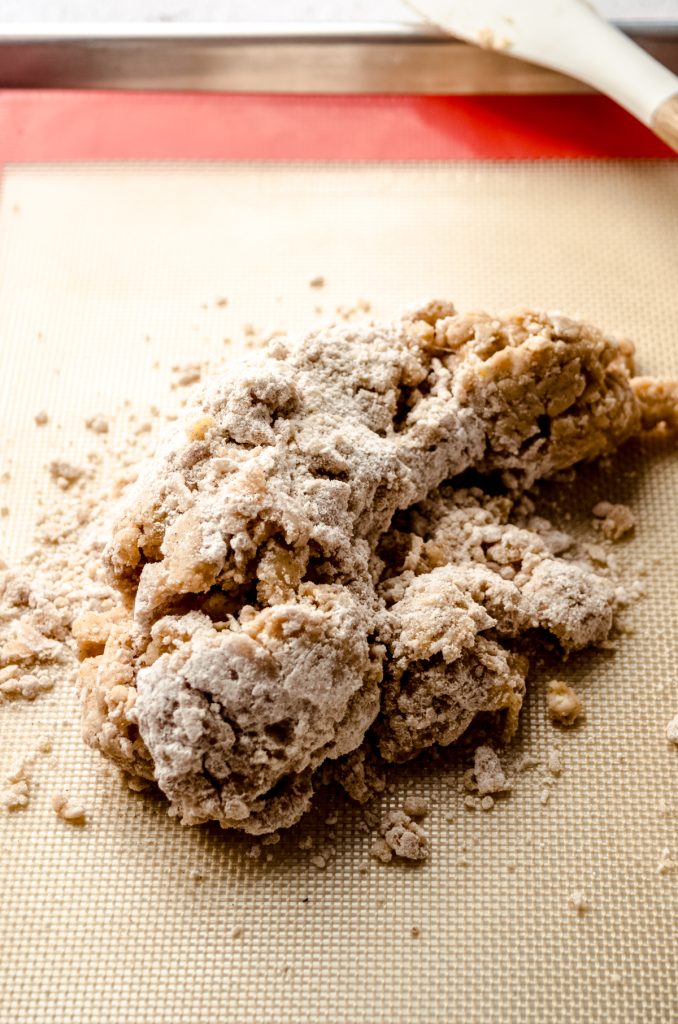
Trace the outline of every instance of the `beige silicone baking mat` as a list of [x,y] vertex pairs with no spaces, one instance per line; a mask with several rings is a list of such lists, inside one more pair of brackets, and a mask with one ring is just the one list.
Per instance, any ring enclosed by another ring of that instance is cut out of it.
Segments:
[[[255,861],[250,843],[209,828],[183,829],[167,817],[161,801],[127,791],[80,740],[75,697],[67,683],[34,701],[0,706],[0,771],[30,749],[40,733],[53,732],[56,752],[34,769],[35,796],[27,810],[0,818],[0,1021],[117,1024],[437,1024],[585,1022],[664,1024],[678,1020],[678,873],[657,870],[666,848],[678,858],[678,751],[665,742],[665,724],[678,709],[678,455],[636,444],[606,471],[588,471],[570,499],[575,518],[602,497],[629,502],[639,518],[636,533],[621,554],[631,568],[646,563],[648,595],[633,612],[634,633],[614,652],[577,660],[561,672],[582,687],[586,723],[566,735],[549,725],[538,678],[532,687],[516,748],[543,758],[559,743],[566,766],[543,806],[538,770],[521,775],[511,796],[488,813],[465,810],[459,786],[469,751],[399,774],[383,806],[398,807],[407,792],[430,798],[431,861],[420,869],[370,863],[360,812],[329,795],[318,813]],[[50,497],[45,465],[53,456],[82,457],[94,444],[119,444],[128,409],[170,403],[171,364],[237,354],[244,326],[297,328],[368,299],[377,315],[389,316],[421,296],[451,296],[462,307],[499,309],[520,301],[579,314],[635,338],[643,371],[678,374],[678,163],[603,162],[349,166],[142,165],[10,167],[4,173],[0,227],[0,445],[12,479],[1,484],[3,557],[17,556],[29,543],[38,490]],[[56,820],[50,795],[66,787],[88,807],[88,824],[79,830]],[[112,434],[96,438],[83,430],[84,417],[101,412],[113,418]],[[337,854],[323,871],[311,860],[329,828]],[[567,902],[580,892],[589,909],[578,915]],[[32,417],[45,408],[51,422],[38,430]],[[327,280],[322,289],[308,286],[320,274]]]

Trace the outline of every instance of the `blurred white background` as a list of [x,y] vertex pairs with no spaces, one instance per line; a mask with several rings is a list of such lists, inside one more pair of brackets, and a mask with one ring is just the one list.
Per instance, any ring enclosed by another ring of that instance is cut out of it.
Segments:
[[[319,20],[348,21],[414,21],[416,17],[401,0],[146,0],[145,0],[0,0],[0,21],[24,22],[29,21],[57,22],[62,21],[152,21],[157,20],[187,22],[210,21],[310,21]],[[594,4],[605,16],[622,20],[663,21],[678,21],[678,0],[595,0]]]

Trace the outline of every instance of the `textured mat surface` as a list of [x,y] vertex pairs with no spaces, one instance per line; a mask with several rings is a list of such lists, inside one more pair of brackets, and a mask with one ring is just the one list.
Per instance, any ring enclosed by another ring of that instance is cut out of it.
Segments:
[[[75,697],[66,683],[32,703],[0,706],[0,774],[46,730],[54,734],[55,754],[35,767],[35,796],[27,810],[0,819],[0,1022],[191,1024],[218,1020],[235,1024],[447,1024],[451,1022],[668,1022],[678,1017],[678,876],[656,870],[664,847],[678,858],[678,752],[664,741],[665,724],[677,708],[678,455],[634,445],[606,472],[588,470],[566,499],[574,522],[601,498],[628,501],[638,516],[636,535],[619,554],[632,568],[642,561],[650,568],[647,597],[632,613],[635,632],[614,653],[576,660],[563,673],[581,684],[587,711],[585,725],[564,736],[547,723],[543,693],[535,680],[515,748],[542,758],[559,742],[566,766],[546,807],[534,772],[521,776],[511,797],[486,814],[465,810],[459,788],[468,753],[400,773],[385,805],[399,806],[406,791],[430,797],[431,864],[417,870],[370,864],[359,813],[328,795],[319,812],[257,861],[246,856],[251,844],[209,828],[185,830],[167,818],[161,802],[125,790],[80,739]],[[678,374],[678,168],[670,163],[590,163],[381,167],[190,166],[8,167],[3,175],[0,220],[0,433],[10,480],[1,483],[3,558],[14,559],[29,546],[38,491],[50,496],[45,464],[60,454],[77,460],[97,443],[116,444],[122,435],[126,398],[135,408],[168,403],[171,364],[237,354],[244,325],[302,327],[364,297],[385,317],[423,296],[451,296],[461,308],[501,308],[521,301],[581,315],[635,339],[643,372]],[[90,810],[85,829],[65,827],[50,810],[50,794],[65,787]],[[336,814],[336,859],[319,871],[298,841],[322,836],[330,809]],[[113,417],[112,434],[97,440],[83,428],[84,418],[100,411]],[[590,909],[578,916],[567,905],[572,892],[581,891]],[[44,407],[51,423],[38,430],[32,417]],[[325,288],[308,287],[317,274],[326,277]]]

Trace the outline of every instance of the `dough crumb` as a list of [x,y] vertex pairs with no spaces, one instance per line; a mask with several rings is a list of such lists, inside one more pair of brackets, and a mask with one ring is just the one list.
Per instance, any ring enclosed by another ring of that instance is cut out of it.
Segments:
[[44,426],[49,422],[49,418],[48,413],[44,410],[40,410],[34,417],[34,421],[37,426]]
[[380,826],[381,837],[374,840],[370,850],[372,856],[384,862],[390,861],[393,856],[404,860],[419,861],[427,860],[430,853],[430,844],[429,839],[422,827],[403,811],[393,811],[385,816]]
[[202,378],[203,368],[201,364],[197,363],[189,363],[182,366],[176,365],[172,367],[172,371],[176,376],[171,385],[172,389],[187,387],[199,382]]
[[427,816],[430,811],[430,802],[424,798],[413,796],[408,796],[404,801],[402,811],[411,818],[422,818]]
[[30,673],[21,674],[17,665],[10,665],[0,671],[0,694],[7,698],[21,698],[31,701],[43,693],[53,689],[56,680],[52,677],[45,675],[38,676]]
[[240,939],[244,934],[244,927],[241,925],[237,925],[232,928],[231,933],[231,938],[235,940]]
[[420,928],[416,926],[412,926],[411,929],[410,933],[412,938],[419,938],[421,934]]
[[547,704],[549,716],[557,724],[568,727],[574,726],[583,714],[583,702],[575,690],[566,682],[562,680],[550,680],[548,683]]
[[85,809],[82,805],[65,794],[61,793],[57,793],[52,798],[52,807],[57,816],[62,820],[68,824],[81,825],[86,823],[87,819],[87,813]]
[[38,738],[36,745],[36,752],[47,755],[53,751],[53,741],[51,737],[47,735],[43,735]]
[[384,863],[387,863],[391,861],[393,857],[393,852],[383,837],[376,837],[372,842],[369,850],[370,856]]
[[549,752],[547,760],[547,766],[548,770],[551,774],[556,776],[560,775],[563,769],[563,761],[561,749],[555,748]]
[[666,730],[666,734],[668,741],[678,746],[678,713],[668,724]]
[[482,810],[487,811],[491,810],[494,806],[495,802],[492,796],[488,795],[481,798],[480,805]]
[[309,280],[309,286],[312,288],[323,288],[326,282],[324,276],[319,275]]
[[678,868],[678,861],[673,857],[669,848],[666,847],[662,849],[657,867],[657,872],[663,876],[675,872]]
[[620,539],[634,528],[636,520],[634,515],[630,508],[623,504],[613,504],[603,501],[595,505],[592,511],[594,518],[594,524],[607,540],[616,541]]
[[51,477],[62,489],[66,490],[85,475],[85,470],[64,460],[52,460],[49,465],[49,472]]
[[85,425],[87,429],[94,433],[101,434],[109,433],[109,423],[106,417],[101,414],[97,414],[85,420]]
[[506,776],[497,753],[490,746],[482,745],[475,749],[473,772],[479,797],[511,791],[511,785]]
[[32,793],[32,786],[31,771],[40,758],[52,752],[53,744],[51,736],[44,734],[37,737],[35,749],[24,756],[14,764],[2,781],[2,788],[0,788],[0,807],[9,813],[28,808]]
[[571,909],[581,916],[587,913],[589,905],[586,899],[581,891],[574,891],[568,898],[568,903]]
[[6,812],[14,812],[27,807],[30,800],[30,782],[28,778],[20,778],[13,782],[9,782],[4,788],[0,790],[0,805]]

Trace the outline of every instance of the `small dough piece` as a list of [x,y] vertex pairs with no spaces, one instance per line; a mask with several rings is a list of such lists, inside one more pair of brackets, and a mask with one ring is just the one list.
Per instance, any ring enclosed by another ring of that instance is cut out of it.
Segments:
[[576,692],[568,683],[562,680],[550,680],[548,684],[547,703],[549,715],[553,721],[560,725],[570,727],[576,724],[583,714],[583,703],[580,696]]
[[52,799],[52,806],[55,814],[65,822],[72,825],[81,825],[85,824],[87,817],[86,809],[81,804],[62,793],[56,793]]
[[635,516],[628,506],[621,504],[613,504],[604,501],[596,504],[592,511],[595,518],[594,524],[607,540],[616,541],[630,532],[635,527]]
[[477,789],[478,796],[482,798],[511,790],[511,786],[506,776],[498,756],[492,748],[486,745],[481,745],[475,749],[473,772]]
[[425,830],[404,811],[393,811],[384,817],[380,826],[380,837],[375,840],[370,848],[371,855],[385,863],[389,862],[393,857],[413,861],[422,861],[428,859],[430,852],[430,842]]

